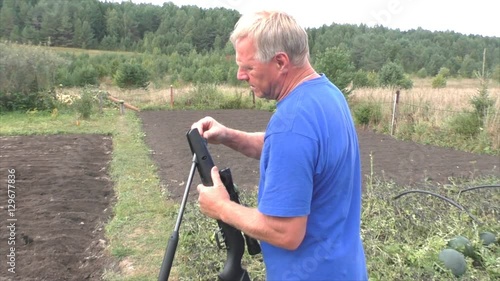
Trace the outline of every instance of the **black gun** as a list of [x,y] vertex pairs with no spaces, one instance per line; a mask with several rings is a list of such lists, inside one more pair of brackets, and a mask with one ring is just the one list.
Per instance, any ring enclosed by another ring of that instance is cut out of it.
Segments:
[[[164,281],[168,280],[169,275],[178,242],[180,225],[195,168],[197,168],[203,185],[209,186],[213,185],[211,177],[211,169],[215,166],[207,147],[206,141],[202,138],[197,129],[191,129],[186,133],[188,142],[193,155],[193,162],[178,217],[174,231],[170,238],[163,261],[159,277],[159,281]],[[261,252],[260,246],[257,240],[243,233],[239,230],[217,219],[219,231],[222,235],[222,239],[226,247],[227,253],[227,259],[225,263],[223,271],[218,274],[219,281],[250,281],[248,272],[240,266],[246,242],[247,248],[250,255],[255,255]],[[218,171],[221,179],[229,194],[231,200],[239,204],[238,194],[236,192],[229,167]],[[217,239],[217,244],[221,247],[220,239]]]

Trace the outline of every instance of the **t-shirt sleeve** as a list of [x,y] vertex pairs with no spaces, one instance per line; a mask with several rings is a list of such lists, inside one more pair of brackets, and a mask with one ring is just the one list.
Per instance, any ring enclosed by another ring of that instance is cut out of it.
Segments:
[[316,141],[303,135],[291,132],[277,133],[267,136],[264,154],[264,161],[265,181],[261,187],[259,197],[258,210],[269,216],[287,217],[304,216],[309,214],[313,191],[313,173],[316,162],[318,150]]

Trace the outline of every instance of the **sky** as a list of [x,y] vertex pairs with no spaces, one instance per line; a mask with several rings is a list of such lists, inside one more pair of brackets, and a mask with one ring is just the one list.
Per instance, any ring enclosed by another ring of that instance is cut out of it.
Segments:
[[[393,29],[407,30],[421,28],[432,31],[453,31],[458,33],[500,37],[500,11],[497,0],[476,0],[472,1],[442,0],[345,0],[341,1],[315,0],[293,0],[289,1],[279,0],[172,0],[168,1],[158,0],[131,0],[135,3],[149,3],[161,6],[165,2],[171,2],[178,6],[193,5],[203,8],[223,7],[236,10],[242,14],[262,9],[282,10],[294,16],[299,23],[305,27],[319,27],[325,24],[329,26],[333,23],[342,24],[365,24],[371,27],[376,25],[380,25]],[[110,2],[122,2],[122,0],[106,0]],[[328,3],[327,7],[323,3]]]

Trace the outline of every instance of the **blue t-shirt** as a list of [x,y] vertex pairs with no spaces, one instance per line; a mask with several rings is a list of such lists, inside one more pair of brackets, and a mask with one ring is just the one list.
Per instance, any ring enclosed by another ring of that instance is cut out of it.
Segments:
[[265,215],[283,217],[308,216],[305,238],[299,247],[292,251],[277,247],[263,241],[261,243],[268,281],[297,280],[367,280],[367,272],[364,251],[360,235],[361,197],[361,170],[358,140],[348,105],[342,93],[322,74],[321,77],[304,82],[277,104],[277,109],[271,118],[265,133],[263,149],[260,162],[260,176],[258,200],[258,209]]

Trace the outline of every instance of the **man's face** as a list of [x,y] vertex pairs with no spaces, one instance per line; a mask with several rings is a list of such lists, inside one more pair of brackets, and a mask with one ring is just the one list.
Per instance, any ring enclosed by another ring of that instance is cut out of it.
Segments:
[[277,99],[278,96],[281,89],[279,86],[280,68],[279,67],[273,58],[270,62],[262,63],[256,59],[256,49],[251,38],[244,38],[237,41],[235,45],[236,57],[236,62],[238,66],[237,79],[247,81],[249,84],[251,89],[257,97],[268,99]]

